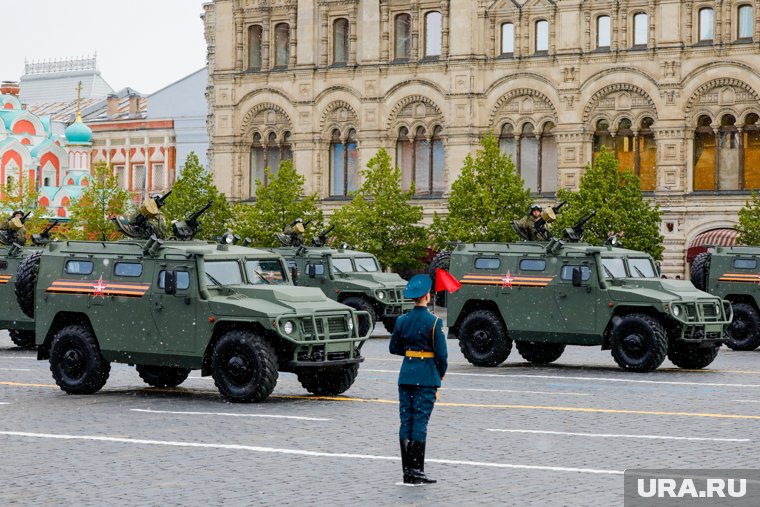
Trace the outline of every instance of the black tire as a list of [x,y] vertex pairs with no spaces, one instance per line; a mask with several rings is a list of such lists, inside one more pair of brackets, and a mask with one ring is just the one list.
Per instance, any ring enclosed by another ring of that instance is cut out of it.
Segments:
[[708,252],[704,252],[697,255],[692,262],[691,271],[691,282],[698,290],[706,291],[711,254]]
[[394,316],[390,317],[383,317],[380,319],[388,333],[392,333],[395,328],[396,322],[398,316]]
[[720,344],[706,348],[699,348],[698,345],[678,341],[671,344],[668,351],[667,357],[672,363],[680,368],[689,369],[701,369],[711,364],[718,354],[720,348]]
[[136,365],[136,370],[143,381],[150,386],[162,388],[171,387],[175,387],[183,383],[187,378],[191,370],[183,368],[154,366],[148,365]]
[[742,351],[751,351],[757,349],[760,345],[760,315],[756,309],[751,305],[746,303],[732,303],[734,317],[732,322],[726,330],[726,345],[733,350]]
[[617,364],[623,369],[638,372],[650,372],[659,367],[666,357],[668,344],[666,331],[660,321],[648,315],[639,313],[633,313],[623,316],[613,331],[611,343],[611,353]]
[[369,313],[369,319],[365,316],[359,316],[359,335],[363,337],[369,332],[373,331],[377,319],[375,311],[371,303],[365,298],[358,296],[351,296],[340,302],[356,310]]
[[532,342],[515,342],[518,353],[527,361],[534,364],[548,364],[554,362],[561,356],[565,349],[565,344]]
[[25,330],[10,329],[9,332],[10,337],[13,343],[19,347],[25,349],[34,349],[36,344],[35,343],[35,331]]
[[59,330],[53,337],[50,352],[50,369],[57,385],[68,394],[92,394],[98,391],[106,384],[110,371],[110,363],[102,357],[97,340],[89,327],[81,325],[70,325]]
[[225,398],[232,402],[256,402],[264,400],[272,393],[277,382],[278,374],[277,367],[278,363],[275,349],[268,341],[258,334],[249,330],[232,330],[223,335],[214,346],[212,357],[212,373],[216,387]]
[[[428,267],[428,274],[431,278],[434,288],[435,284],[435,277],[437,268],[443,269],[449,272],[451,257],[451,250],[442,250],[435,255]],[[446,307],[447,304],[446,291],[435,292],[435,302],[437,306]]]
[[477,366],[492,367],[497,366],[506,360],[512,350],[512,341],[509,337],[506,327],[498,315],[489,310],[477,310],[467,315],[462,322],[458,333],[460,348],[466,359],[472,364]]
[[297,373],[298,380],[305,389],[312,394],[326,396],[333,396],[341,394],[349,389],[354,382],[358,374],[359,364],[357,363],[343,366],[317,370],[311,369],[303,369]]
[[16,277],[14,284],[14,289],[17,301],[23,313],[29,317],[34,317],[34,311],[35,301],[34,297],[39,269],[40,259],[43,251],[36,251],[22,259],[17,268]]

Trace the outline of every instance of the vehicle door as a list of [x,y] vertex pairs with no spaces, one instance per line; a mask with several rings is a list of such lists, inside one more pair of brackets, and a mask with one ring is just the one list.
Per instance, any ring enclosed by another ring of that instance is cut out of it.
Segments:
[[329,276],[327,263],[325,259],[321,258],[309,258],[304,267],[303,272],[299,274],[299,285],[312,287],[316,287],[322,289],[326,289],[329,281]]
[[[558,308],[565,329],[568,334],[594,334],[596,329],[596,312],[598,289],[597,276],[595,264],[590,258],[567,259],[560,268],[560,275],[554,290],[555,302]],[[576,272],[576,278],[574,282],[574,272]]]
[[514,332],[514,337],[527,340],[546,341],[547,337],[546,333],[552,331],[556,326],[551,317],[553,310],[553,297],[551,283],[554,277],[548,272],[556,268],[550,268],[549,261],[556,262],[555,258],[533,257],[528,256],[519,258],[517,265],[517,270],[505,275],[502,281],[502,293],[510,292],[513,304],[509,320],[513,323],[509,332]]
[[[196,339],[198,324],[197,320],[198,288],[198,275],[195,264],[186,260],[168,260],[156,263],[153,284],[153,295],[152,315],[164,350],[173,352],[190,353],[196,351]],[[176,273],[176,292],[172,294],[167,293],[166,274],[169,270]]]

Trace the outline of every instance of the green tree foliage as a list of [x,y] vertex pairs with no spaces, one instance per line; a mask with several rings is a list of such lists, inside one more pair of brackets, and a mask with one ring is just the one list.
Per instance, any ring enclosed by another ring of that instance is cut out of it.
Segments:
[[335,236],[359,250],[374,254],[384,266],[397,270],[411,269],[420,266],[420,260],[426,253],[427,234],[424,227],[418,225],[423,216],[422,207],[413,205],[409,201],[414,197],[414,187],[407,192],[401,191],[401,170],[391,164],[391,156],[382,148],[368,163],[368,168],[362,172],[363,183],[354,195],[353,200],[335,212],[331,219],[331,225],[335,225]]
[[231,211],[225,195],[218,190],[213,182],[213,175],[202,166],[195,152],[190,152],[187,157],[181,174],[172,187],[172,193],[167,199],[162,209],[168,224],[173,220],[183,220],[212,200],[212,206],[198,219],[202,227],[196,237],[198,239],[213,239],[224,232],[231,217]]
[[95,165],[92,169],[89,184],[69,208],[70,223],[68,225],[66,234],[71,239],[82,239],[108,241],[119,239],[121,235],[109,218],[116,215],[129,213],[132,207],[130,195],[127,191],[123,189],[109,166],[103,162]]
[[276,232],[281,232],[297,218],[301,218],[306,222],[311,221],[307,227],[306,238],[319,234],[322,230],[324,222],[323,212],[318,208],[318,198],[316,194],[304,196],[305,177],[299,174],[291,161],[281,161],[278,171],[275,175],[267,168],[266,178],[269,183],[265,186],[261,180],[256,180],[255,202],[251,204],[238,204],[233,209],[235,230],[240,236],[250,238],[256,246],[281,246],[274,236]]
[[436,247],[443,248],[448,241],[474,242],[478,241],[497,242],[517,241],[518,237],[510,225],[511,221],[526,216],[531,203],[530,190],[525,188],[522,178],[516,173],[514,164],[510,157],[501,152],[497,138],[490,133],[481,139],[481,145],[473,158],[470,154],[466,158],[460,175],[453,184],[448,203],[448,214],[445,218],[435,215],[431,229]]
[[603,149],[597,157],[593,167],[587,166],[580,182],[579,192],[573,192],[562,189],[557,192],[558,199],[569,201],[551,228],[556,232],[573,225],[592,211],[596,209],[596,217],[586,224],[584,240],[590,243],[603,244],[611,234],[617,234],[623,247],[646,252],[656,259],[661,259],[663,250],[663,237],[659,231],[661,212],[657,205],[651,205],[645,200],[641,191],[639,178],[633,173],[627,170],[620,171],[614,154]]
[[751,200],[747,200],[745,205],[738,213],[739,223],[735,228],[739,234],[737,240],[740,244],[751,245],[760,245],[760,197],[757,193],[752,192]]
[[31,212],[23,225],[28,235],[40,232],[50,221],[46,218],[48,211],[45,207],[38,206],[39,193],[36,189],[35,180],[28,178],[24,178],[20,182],[13,178],[7,181],[4,185],[0,186],[0,223],[5,223],[6,220],[10,218],[12,213],[18,210],[27,213]]

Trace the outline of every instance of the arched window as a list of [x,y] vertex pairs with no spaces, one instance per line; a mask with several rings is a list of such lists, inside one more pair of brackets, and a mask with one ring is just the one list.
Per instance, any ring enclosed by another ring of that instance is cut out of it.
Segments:
[[410,140],[410,132],[404,127],[400,129],[396,148],[397,158],[396,162],[402,172],[402,190],[409,190],[413,181],[416,195],[441,194],[444,190],[444,168],[445,152],[442,137],[442,130],[441,126],[435,126],[431,138],[424,127],[418,127]]
[[501,54],[510,55],[514,53],[514,44],[515,40],[514,25],[511,23],[504,23],[501,27]]
[[249,51],[248,68],[251,70],[260,70],[262,66],[262,27],[259,25],[252,25],[249,29]]
[[714,38],[714,12],[712,8],[704,8],[699,10],[699,41],[712,41]]
[[401,185],[403,190],[409,190],[413,181],[414,169],[414,147],[413,142],[409,137],[409,132],[406,127],[402,127],[399,131],[396,146],[396,165],[401,169],[402,175]]
[[712,120],[709,116],[703,115],[698,119],[695,131],[694,152],[694,176],[693,180],[694,190],[716,190],[716,185],[715,173],[716,171],[716,136],[712,126]]
[[348,62],[349,44],[349,23],[348,19],[342,18],[334,20],[333,27],[333,63],[340,64],[344,64]]
[[415,157],[414,177],[415,185],[416,194],[425,194],[429,193],[430,179],[430,167],[431,163],[430,156],[431,155],[430,144],[425,128],[418,127],[415,134],[414,143],[415,149],[414,153]]
[[411,36],[412,26],[411,16],[405,12],[395,17],[394,30],[394,59],[399,60],[408,60],[411,56],[411,46],[412,40]]
[[440,12],[434,11],[426,13],[425,17],[425,57],[435,57],[441,55],[442,23],[442,16]]
[[356,132],[354,129],[350,129],[344,143],[339,129],[335,129],[332,134],[330,147],[331,181],[331,195],[336,196],[345,196],[358,189],[359,154],[357,145]]
[[519,161],[517,159],[516,140],[515,142],[514,127],[509,123],[505,123],[501,129],[499,143],[501,152],[510,156],[516,167]]
[[741,5],[738,10],[738,17],[737,38],[751,40],[753,37],[753,32],[754,18],[753,7],[750,5]]
[[431,193],[436,194],[440,194],[444,192],[445,188],[444,176],[445,160],[445,151],[442,136],[442,127],[436,126],[433,131],[432,142],[431,182],[430,189]]
[[596,48],[609,49],[611,42],[611,25],[609,16],[604,15],[597,18],[596,29]]
[[535,52],[548,52],[549,46],[549,25],[548,21],[544,20],[538,20],[535,25]]
[[636,13],[633,18],[633,46],[646,46],[648,43],[648,15],[645,13]]
[[258,132],[253,135],[253,141],[251,149],[251,157],[250,170],[251,174],[249,191],[251,196],[255,195],[256,180],[264,182],[265,180],[265,174],[266,162],[265,149],[262,143],[262,136]]
[[635,172],[635,154],[634,139],[631,120],[626,118],[619,122],[615,137],[615,153],[618,163],[619,169]]
[[746,116],[744,124],[744,136],[743,140],[744,154],[743,164],[744,166],[743,176],[744,181],[742,187],[744,189],[760,189],[760,117],[756,113],[751,113]]
[[538,139],[536,136],[534,126],[530,123],[525,123],[522,128],[520,140],[520,157],[519,172],[525,182],[525,186],[535,192],[538,191]]
[[286,23],[280,23],[275,26],[275,67],[287,67],[289,62],[290,50],[290,26]]
[[740,188],[741,170],[739,133],[736,124],[736,118],[732,115],[728,114],[721,117],[720,142],[718,149],[719,155],[718,190],[735,190]]
[[614,152],[614,142],[609,129],[609,121],[602,119],[596,123],[593,139],[593,156],[592,161],[595,161],[597,156],[603,148],[610,152]]
[[[267,164],[272,176],[276,176],[277,172],[278,172],[281,159],[281,156],[276,134],[273,132],[269,134],[267,141]],[[269,184],[268,183],[265,178],[265,184]]]
[[535,190],[540,193],[556,192],[557,188],[557,179],[558,151],[554,131],[555,126],[553,122],[547,122],[543,127],[540,139],[540,158],[538,166],[539,171],[539,187]]
[[637,160],[638,174],[640,178],[640,183],[642,191],[652,191],[656,190],[657,180],[656,166],[657,160],[657,146],[655,137],[652,128],[654,120],[648,117],[641,120],[638,136],[638,147]]
[[277,174],[281,160],[293,160],[292,149],[290,139],[291,135],[289,131],[283,134],[282,142],[278,141],[277,136],[274,132],[270,132],[265,141],[260,133],[256,132],[253,137],[251,148],[250,165],[250,195],[253,196],[255,192],[256,179],[260,180],[265,186],[269,183],[265,168],[269,168],[273,176]]

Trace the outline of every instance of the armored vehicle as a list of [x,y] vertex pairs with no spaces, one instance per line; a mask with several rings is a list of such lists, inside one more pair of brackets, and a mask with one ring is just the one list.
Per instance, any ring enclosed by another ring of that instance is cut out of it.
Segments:
[[458,244],[451,254],[450,271],[462,284],[461,289],[448,296],[448,319],[451,334],[459,340],[461,350],[470,363],[480,366],[495,366],[507,359],[514,341],[520,355],[529,362],[543,364],[558,360],[567,345],[601,346],[603,350],[610,350],[619,367],[630,371],[647,372],[656,369],[667,357],[681,368],[704,368],[713,361],[723,340],[724,328],[732,320],[729,303],[696,289],[689,281],[660,279],[654,262],[648,254],[607,245],[600,247],[554,239],[548,243],[482,244]]
[[180,385],[192,369],[200,369],[203,376],[211,375],[221,394],[231,402],[254,402],[266,399],[275,387],[279,371],[293,372],[308,392],[334,395],[346,391],[355,380],[361,360],[360,350],[367,336],[358,335],[359,312],[329,299],[319,290],[292,286],[284,259],[268,251],[196,241],[162,241],[154,237],[147,241],[121,241],[113,243],[74,241],[51,243],[38,258],[36,276],[28,281],[34,287],[34,313],[38,359],[48,359],[54,380],[64,392],[75,394],[97,393],[107,382],[111,361],[132,364],[146,384],[162,388]]
[[360,334],[370,333],[374,328],[376,321],[380,320],[389,332],[393,331],[397,317],[414,306],[413,300],[403,298],[403,292],[406,282],[398,274],[382,272],[376,258],[372,254],[351,250],[347,248],[311,247],[280,247],[272,250],[286,259],[296,285],[321,289],[329,298],[366,313],[368,317],[360,319]]
[[734,247],[716,247],[705,253],[700,254],[695,258],[691,268],[691,281],[698,288],[729,301],[732,305],[734,316],[733,321],[726,331],[726,345],[735,350],[747,351],[756,349],[760,344],[760,269],[758,265],[760,258],[760,246],[736,246]]

